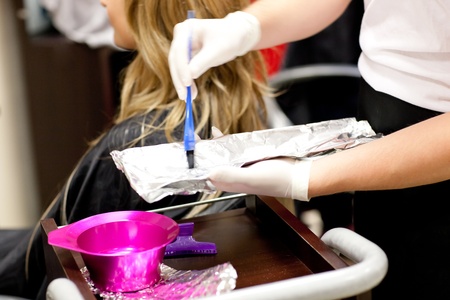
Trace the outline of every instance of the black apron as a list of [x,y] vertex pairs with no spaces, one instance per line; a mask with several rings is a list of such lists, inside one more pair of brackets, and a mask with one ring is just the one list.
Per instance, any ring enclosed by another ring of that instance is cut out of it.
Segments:
[[[373,300],[382,299],[450,299],[450,212],[447,208],[450,198],[450,180],[440,183],[418,187],[395,190],[367,192],[356,192],[354,202],[354,225],[355,231],[380,246],[387,254],[389,261],[389,269],[387,275],[381,284],[372,291]],[[423,120],[439,115],[441,113],[418,107],[386,94],[377,92],[362,79],[358,109],[358,119],[368,121],[376,133],[388,134]]]

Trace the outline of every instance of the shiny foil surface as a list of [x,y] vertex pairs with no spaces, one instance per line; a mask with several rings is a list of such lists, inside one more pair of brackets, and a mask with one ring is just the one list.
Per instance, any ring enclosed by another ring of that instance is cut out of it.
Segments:
[[161,281],[150,287],[135,292],[117,293],[102,291],[95,287],[95,283],[90,278],[89,271],[85,268],[81,269],[82,274],[93,292],[95,294],[106,300],[139,300],[143,299],[166,300],[175,300],[192,299],[223,294],[235,289],[237,276],[236,269],[229,263],[225,263],[203,270],[176,270],[164,264],[160,265],[161,273]]
[[122,151],[112,151],[111,155],[118,169],[125,174],[132,187],[142,198],[151,203],[170,195],[179,194],[193,194],[197,192],[211,193],[215,191],[214,187],[207,179],[207,175],[212,168],[223,165],[239,167],[258,161],[282,156],[303,158],[329,154],[336,151],[348,149],[373,140],[379,138],[366,121],[357,121],[354,117],[313,123],[223,136],[215,139],[197,141],[195,148],[195,165],[194,169],[189,169],[183,143],[171,143],[152,146],[130,148]]

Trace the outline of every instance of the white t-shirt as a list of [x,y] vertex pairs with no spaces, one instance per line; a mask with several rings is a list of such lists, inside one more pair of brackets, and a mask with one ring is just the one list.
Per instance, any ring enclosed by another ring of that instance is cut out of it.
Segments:
[[114,30],[110,24],[106,9],[101,4],[99,0],[39,0],[40,3],[48,12],[56,29],[66,36],[69,39],[81,43],[85,43],[92,48],[96,48],[106,46],[118,49],[114,42]]
[[450,0],[365,0],[365,12],[362,22],[360,41],[362,52],[358,65],[362,76],[375,90],[386,93],[415,105],[436,111],[445,112],[450,112]]

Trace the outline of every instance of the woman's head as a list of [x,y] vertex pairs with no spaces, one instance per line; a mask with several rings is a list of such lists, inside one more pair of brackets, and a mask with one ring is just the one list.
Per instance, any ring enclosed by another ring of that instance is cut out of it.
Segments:
[[[194,10],[197,18],[220,18],[249,4],[249,0],[102,0],[102,4],[107,7],[111,22],[115,30],[115,42],[121,47],[136,50],[135,58],[128,67],[125,74],[122,89],[121,107],[116,122],[120,122],[130,117],[152,111],[161,113],[169,111],[163,125],[147,124],[147,134],[157,130],[165,130],[167,137],[171,136],[174,129],[184,123],[185,103],[178,98],[171,80],[168,62],[168,55],[174,26],[186,19],[188,10]],[[193,105],[196,129],[197,134],[207,132],[211,126],[215,126],[227,134],[261,129],[265,127],[265,109],[263,98],[267,91],[265,84],[266,76],[264,62],[259,52],[253,52],[224,65],[211,69],[196,80],[198,95]],[[120,7],[124,12],[120,17]]]
[[114,43],[118,46],[125,49],[132,50],[136,49],[136,45],[128,24],[125,13],[125,0],[100,0],[101,3],[106,9],[110,23],[114,30]]

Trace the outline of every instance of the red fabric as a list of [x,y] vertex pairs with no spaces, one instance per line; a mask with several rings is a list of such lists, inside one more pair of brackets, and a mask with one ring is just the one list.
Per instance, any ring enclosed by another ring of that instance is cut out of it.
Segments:
[[283,45],[276,46],[271,48],[263,49],[261,51],[266,61],[268,73],[270,75],[272,75],[278,72],[281,66],[284,56],[286,48],[286,44],[281,44]]
[[[282,44],[278,46],[276,46],[271,48],[263,49],[261,51],[266,61],[268,73],[269,76],[274,74],[278,72],[281,66],[284,57],[285,51],[287,45],[286,44]],[[256,0],[250,0],[251,3],[255,1]]]

